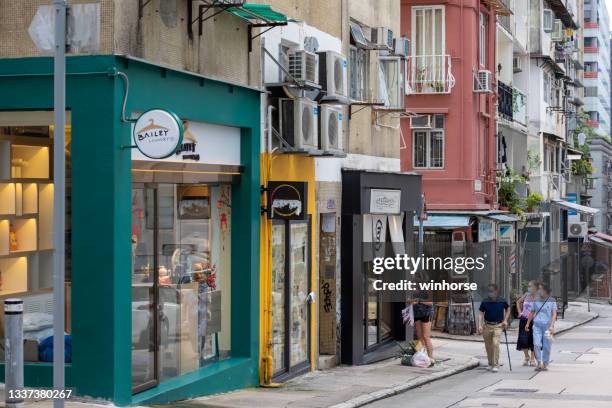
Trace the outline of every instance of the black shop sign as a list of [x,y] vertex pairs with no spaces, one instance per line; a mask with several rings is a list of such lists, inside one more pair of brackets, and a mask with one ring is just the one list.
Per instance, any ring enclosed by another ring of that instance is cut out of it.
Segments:
[[274,181],[268,182],[268,186],[267,190],[268,194],[268,213],[271,219],[294,220],[307,220],[307,182]]

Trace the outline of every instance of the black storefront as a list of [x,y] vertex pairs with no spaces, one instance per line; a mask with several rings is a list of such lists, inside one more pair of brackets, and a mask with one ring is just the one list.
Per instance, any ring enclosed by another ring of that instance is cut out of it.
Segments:
[[[421,209],[421,176],[414,173],[394,173],[344,169],[342,174],[341,289],[341,359],[343,364],[366,364],[390,357],[397,353],[396,341],[406,340],[406,327],[402,324],[401,311],[405,306],[405,301],[390,301],[380,292],[374,291],[371,283],[370,264],[374,255],[372,248],[377,244],[389,255],[398,250],[409,254],[414,254],[416,233],[413,216]],[[399,250],[397,242],[403,242]]]

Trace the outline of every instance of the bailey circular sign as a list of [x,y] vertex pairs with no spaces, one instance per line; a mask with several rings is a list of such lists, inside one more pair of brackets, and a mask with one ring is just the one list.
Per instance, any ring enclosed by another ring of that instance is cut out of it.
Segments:
[[154,109],[143,113],[136,121],[133,131],[133,137],[136,148],[144,155],[152,159],[163,159],[175,154],[181,145],[183,136],[183,126],[181,121],[174,113],[159,109]]

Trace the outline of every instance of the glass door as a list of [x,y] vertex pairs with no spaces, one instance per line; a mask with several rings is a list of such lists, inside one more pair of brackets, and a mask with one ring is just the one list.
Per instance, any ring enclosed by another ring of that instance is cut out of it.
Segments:
[[310,226],[309,221],[275,221],[272,228],[272,322],[273,326],[272,345],[274,375],[276,379],[286,379],[300,373],[308,368],[310,364],[310,305],[308,296],[310,292],[310,248],[309,244]]
[[286,326],[285,324],[287,315],[285,306],[286,302],[286,230],[285,223],[274,224],[272,228],[272,321],[273,328],[272,339],[273,371],[275,374],[283,372],[287,370],[286,361]]
[[290,251],[289,276],[290,278],[290,304],[291,344],[290,348],[291,352],[290,364],[293,368],[301,363],[308,363],[309,340],[308,336],[310,320],[309,317],[310,305],[308,300],[309,288],[308,247],[308,224],[304,222],[298,223],[291,222],[289,225],[290,235],[289,239]]
[[231,248],[229,244],[231,223],[230,208],[231,187],[227,185],[183,184],[135,184],[132,191],[132,387],[134,393],[154,387],[161,382],[196,370],[231,355]]

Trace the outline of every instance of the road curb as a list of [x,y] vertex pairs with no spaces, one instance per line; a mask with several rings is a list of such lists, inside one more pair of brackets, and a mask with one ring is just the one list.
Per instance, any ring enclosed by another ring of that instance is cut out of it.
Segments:
[[592,321],[598,318],[599,317],[599,313],[594,313],[594,315],[589,317],[589,318],[583,320],[563,329],[556,331],[555,330],[555,335],[560,334],[561,334],[574,328],[583,325]]
[[431,374],[423,376],[395,387],[376,391],[369,394],[365,394],[329,407],[330,408],[356,408],[377,401],[400,394],[407,391],[432,382],[449,377],[456,374],[475,368],[479,366],[479,360],[471,357],[468,361],[460,365],[441,371],[435,372]]
[[[463,337],[444,334],[434,334],[433,331],[431,337],[437,339],[451,340],[462,341],[477,342],[484,343],[482,337],[478,336]],[[572,324],[564,328],[555,331],[555,335],[561,334],[568,331],[597,319],[599,316],[598,312],[593,314],[593,315]],[[505,339],[500,339],[500,344],[514,344],[517,342],[513,341],[505,342]],[[517,330],[513,330],[513,332],[517,332]]]

